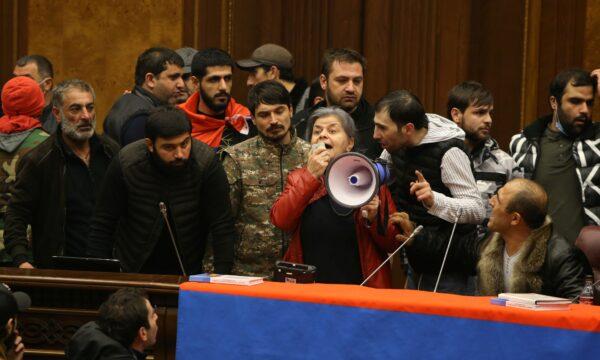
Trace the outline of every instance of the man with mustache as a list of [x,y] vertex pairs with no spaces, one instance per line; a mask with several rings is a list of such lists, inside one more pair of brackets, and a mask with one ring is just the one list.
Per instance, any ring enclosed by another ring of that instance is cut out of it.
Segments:
[[[88,83],[78,79],[63,81],[55,88],[53,98],[53,113],[59,125],[55,133],[31,151],[21,158],[17,166],[17,181],[6,213],[4,238],[7,251],[13,258],[14,265],[22,268],[49,267],[52,255],[84,256],[91,220],[99,190],[110,161],[119,149],[118,145],[107,137],[95,133],[95,92]],[[28,224],[32,229],[31,245],[28,240],[27,229]],[[28,259],[27,252],[32,249],[33,259]]]
[[590,72],[580,69],[569,69],[558,74],[551,82],[549,101],[553,112],[528,125],[522,132],[512,137],[510,144],[510,152],[517,164],[524,172],[525,177],[534,180],[540,184],[548,194],[548,213],[551,217],[558,232],[574,243],[582,227],[589,224],[600,225],[600,172],[598,172],[600,157],[596,142],[600,137],[600,124],[592,123],[592,111],[597,84],[597,78],[591,76]]
[[351,49],[328,49],[323,58],[320,79],[321,87],[325,93],[325,99],[313,106],[307,103],[308,108],[294,115],[292,122],[296,129],[298,134],[306,140],[310,139],[311,134],[306,134],[307,120],[316,109],[327,106],[339,106],[352,117],[357,128],[354,150],[362,153],[373,159],[377,158],[380,154],[382,149],[372,137],[374,130],[374,108],[363,98],[364,73],[366,69],[366,60],[361,54]]
[[190,96],[186,102],[179,106],[185,112],[192,125],[192,137],[207,144],[216,149],[237,144],[256,135],[256,128],[252,123],[249,110],[231,97],[232,77],[234,62],[228,53],[220,49],[211,48],[200,51],[194,55],[191,68],[192,72],[191,80],[198,85],[198,91]]
[[[109,167],[99,198],[89,237],[88,255],[96,257],[115,257],[120,260],[125,272],[164,274],[181,274],[183,268],[188,275],[203,271],[203,258],[209,231],[211,235],[215,269],[219,273],[230,273],[233,259],[233,247],[237,236],[231,214],[227,176],[216,153],[207,145],[191,137],[191,126],[183,111],[174,107],[160,107],[151,112],[145,127],[146,138],[135,142],[122,149]],[[180,265],[177,252],[181,258]]]
[[291,95],[281,83],[275,80],[266,80],[255,85],[249,90],[248,101],[259,135],[234,146],[225,148],[223,152],[223,164],[229,180],[232,207],[237,229],[240,235],[240,241],[237,245],[234,266],[234,273],[242,275],[267,276],[272,275],[275,261],[281,259],[287,248],[289,237],[270,223],[269,214],[271,207],[280,194],[289,172],[302,166],[307,159],[310,145],[296,135],[291,126],[292,104]]
[[486,231],[486,224],[492,211],[489,200],[497,191],[501,187],[514,177],[523,177],[511,156],[499,148],[498,143],[491,137],[492,119],[491,114],[494,108],[494,103],[492,95],[488,89],[484,88],[482,84],[474,81],[465,81],[453,87],[448,94],[447,111],[448,118],[454,121],[465,133],[465,144],[473,167],[475,180],[483,201],[486,206],[486,219],[483,224],[479,225],[479,233],[482,237]]
[[173,105],[179,102],[181,98],[185,96],[186,86],[182,77],[184,64],[182,57],[171,49],[160,47],[154,47],[146,50],[138,57],[135,69],[135,85],[132,90],[125,93],[115,102],[103,123],[105,133],[123,146],[131,142],[144,138],[144,128],[150,110],[158,106],[168,104]]
[[447,261],[437,289],[441,292],[464,294],[473,294],[472,281],[468,278],[475,273],[475,264],[462,259],[462,245],[477,240],[477,226],[485,219],[485,209],[472,172],[466,147],[464,131],[450,120],[434,114],[427,114],[419,98],[407,90],[398,90],[390,93],[379,100],[375,106],[375,131],[373,136],[385,150],[381,157],[391,161],[391,168],[395,178],[390,186],[397,208],[407,213],[411,221],[423,226],[423,230],[405,247],[410,266],[408,287],[420,290],[434,290],[438,283],[437,279],[450,237],[456,224],[454,240],[448,251]]

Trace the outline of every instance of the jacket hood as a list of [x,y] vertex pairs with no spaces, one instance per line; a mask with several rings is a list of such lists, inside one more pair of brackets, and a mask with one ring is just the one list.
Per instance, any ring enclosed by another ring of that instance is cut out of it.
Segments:
[[38,119],[44,108],[45,103],[43,94],[38,84],[33,80],[27,77],[19,76],[8,81],[2,90],[1,98],[2,104],[5,115],[0,118],[0,133],[5,134],[11,134],[25,131],[42,126]]
[[10,79],[3,87],[1,96],[3,113],[9,117],[22,115],[36,118],[40,116],[45,104],[44,96],[38,84],[30,78],[23,76],[17,76],[17,77]]
[[428,113],[426,115],[428,119],[428,132],[419,145],[441,142],[456,138],[460,140],[464,141],[465,137],[465,132],[452,121],[436,114]]
[[10,153],[14,152],[28,137],[35,129],[30,129],[24,131],[7,134],[5,133],[0,133],[0,150]]

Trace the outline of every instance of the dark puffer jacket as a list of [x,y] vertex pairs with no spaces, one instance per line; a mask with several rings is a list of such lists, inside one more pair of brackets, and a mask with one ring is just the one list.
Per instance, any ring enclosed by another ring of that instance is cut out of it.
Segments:
[[65,355],[67,359],[72,360],[142,360],[146,358],[146,355],[125,347],[121,344],[104,333],[101,329],[97,322],[92,321],[85,324],[73,335],[65,350]]
[[139,140],[123,148],[116,159],[109,166],[91,227],[88,254],[97,257],[117,257],[126,272],[138,272],[151,254],[165,226],[159,207],[161,201],[166,204],[185,269],[189,273],[201,272],[208,233],[211,231],[215,258],[215,270],[220,273],[230,273],[233,260],[233,249],[236,236],[230,205],[228,180],[219,159],[211,147],[192,139],[192,148],[187,168],[177,173],[166,173],[158,167],[148,151],[144,140]]
[[[65,247],[66,190],[65,182],[66,168],[65,155],[58,137],[62,136],[59,128],[55,134],[49,137],[42,143],[22,157],[17,166],[17,181],[6,213],[4,238],[7,251],[13,258],[16,266],[26,261],[29,244],[27,232],[27,225],[31,224],[32,234],[32,239],[31,243],[35,267],[46,267],[50,265],[50,259],[52,255],[62,255]],[[105,136],[96,134],[90,141],[98,141],[102,148],[102,154],[111,160],[117,153],[120,148],[115,142]]]
[[[454,138],[449,140],[421,145],[393,154],[392,158],[395,181],[391,186],[398,208],[409,213],[411,220],[425,227],[422,231],[406,249],[410,265],[417,273],[428,274],[435,274],[439,271],[452,229],[453,224],[428,213],[426,208],[410,193],[410,184],[417,180],[415,171],[419,170],[428,181],[433,191],[451,196],[451,192],[442,181],[441,168],[442,159],[447,151],[456,147],[464,150],[464,141]],[[476,239],[476,226],[471,224],[458,224],[456,231],[454,244],[451,248],[445,271],[469,274],[475,273],[475,263],[464,261],[461,256],[462,243],[470,243]]]

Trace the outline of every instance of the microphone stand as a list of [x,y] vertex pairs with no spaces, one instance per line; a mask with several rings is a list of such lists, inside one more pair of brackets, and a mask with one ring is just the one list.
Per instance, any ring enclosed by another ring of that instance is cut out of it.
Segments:
[[181,271],[183,275],[183,276],[187,276],[187,274],[184,268],[180,254],[177,246],[175,240],[168,218],[167,214],[167,210],[166,206],[164,202],[159,202],[159,208],[162,215],[167,226],[168,231],[178,260]]
[[413,237],[417,235],[423,228],[423,227],[424,226],[420,225],[418,227],[414,229],[410,236],[391,254],[387,257],[388,258],[374,270],[360,285],[360,286],[364,286],[370,278],[388,262],[392,257],[410,241],[411,241]]
[[441,277],[449,251],[458,221],[462,212],[462,208],[459,208],[457,216],[453,226],[449,240],[441,266],[433,292],[436,293]]

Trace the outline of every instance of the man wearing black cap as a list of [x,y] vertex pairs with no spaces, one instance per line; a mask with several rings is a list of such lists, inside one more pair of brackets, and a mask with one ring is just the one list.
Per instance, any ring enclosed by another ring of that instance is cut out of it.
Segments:
[[198,91],[198,83],[196,79],[192,75],[191,67],[193,56],[199,51],[195,49],[190,47],[183,47],[185,48],[180,48],[174,51],[182,58],[184,63],[183,70],[182,78],[185,84],[185,89],[177,99],[177,104],[184,103],[194,92]]
[[304,109],[307,96],[307,82],[303,79],[295,79],[292,70],[294,64],[294,60],[292,54],[288,50],[281,46],[274,44],[265,44],[255,49],[249,59],[240,60],[235,63],[241,70],[249,72],[248,78],[246,83],[248,87],[252,87],[258,83],[267,80],[276,80],[282,84],[290,94],[292,102],[293,111],[298,112]]
[[24,351],[24,346],[22,342],[22,338],[18,336],[16,318],[17,320],[17,313],[24,311],[31,305],[31,300],[29,296],[22,292],[11,292],[7,285],[0,283],[0,323],[5,325],[0,330],[0,359],[19,360],[23,359]]

